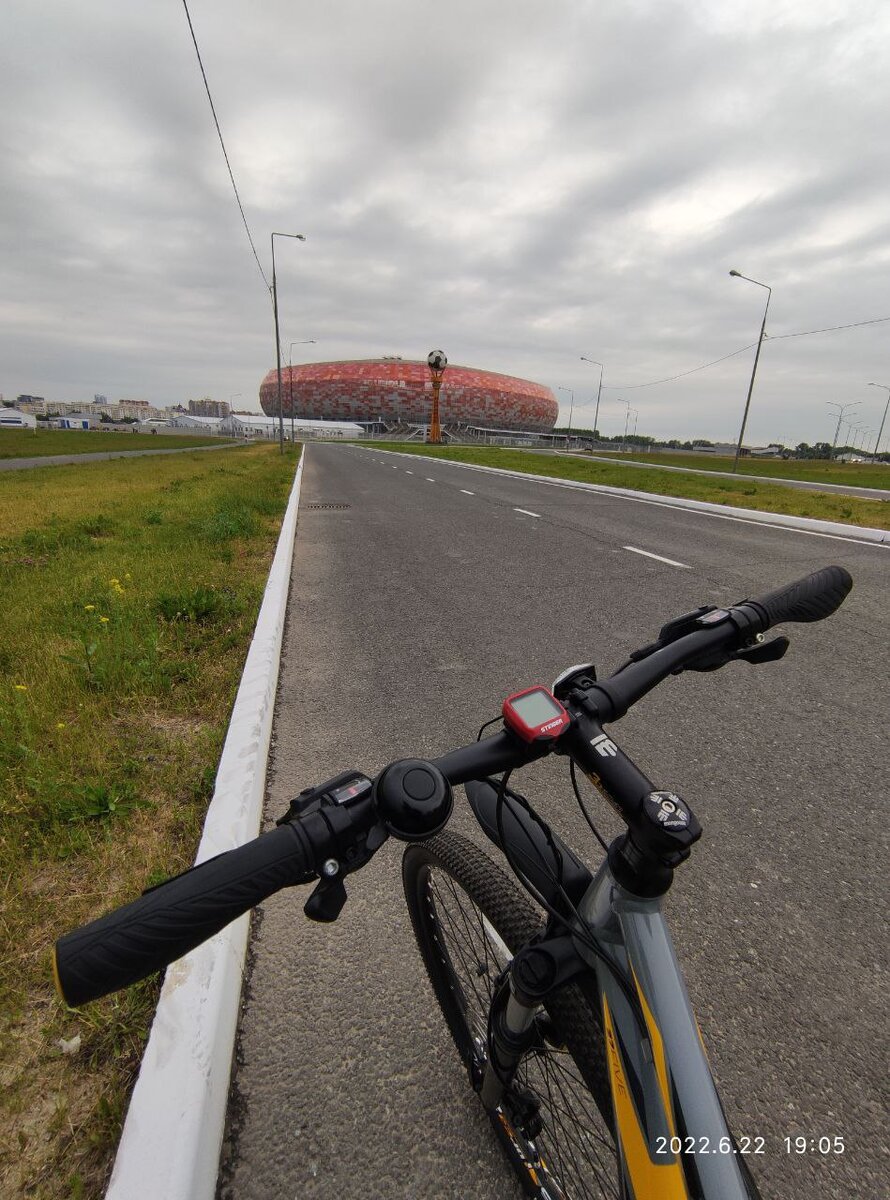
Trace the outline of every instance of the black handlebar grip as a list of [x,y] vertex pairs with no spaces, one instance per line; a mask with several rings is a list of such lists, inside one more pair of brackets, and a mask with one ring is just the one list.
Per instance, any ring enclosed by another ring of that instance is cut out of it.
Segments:
[[760,609],[765,619],[763,631],[782,622],[814,622],[828,617],[838,609],[852,588],[852,578],[845,568],[838,566],[828,566],[802,579],[759,598],[744,602]]
[[54,977],[60,995],[70,1006],[80,1005],[135,982],[173,962],[280,888],[316,879],[312,849],[299,823],[281,826],[240,847],[217,856],[160,885],[130,903],[60,938],[54,949]]

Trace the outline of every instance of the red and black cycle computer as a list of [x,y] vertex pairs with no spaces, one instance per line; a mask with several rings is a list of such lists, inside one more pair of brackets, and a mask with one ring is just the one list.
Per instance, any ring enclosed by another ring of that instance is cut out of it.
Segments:
[[544,686],[535,686],[510,696],[503,701],[502,712],[505,726],[527,743],[542,739],[549,740],[558,738],[570,724],[571,718],[560,702]]

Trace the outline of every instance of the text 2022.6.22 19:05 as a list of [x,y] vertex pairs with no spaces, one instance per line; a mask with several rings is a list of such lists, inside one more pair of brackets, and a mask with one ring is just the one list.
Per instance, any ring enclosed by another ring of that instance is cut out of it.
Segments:
[[[762,1136],[733,1138],[725,1137],[713,1142],[709,1137],[679,1136],[667,1137],[656,1138],[656,1154],[680,1154],[695,1155],[718,1154],[759,1155],[767,1153],[766,1138]],[[824,1155],[845,1153],[844,1136],[811,1138],[800,1136],[786,1136],[782,1139],[785,1151],[789,1154],[818,1153]]]

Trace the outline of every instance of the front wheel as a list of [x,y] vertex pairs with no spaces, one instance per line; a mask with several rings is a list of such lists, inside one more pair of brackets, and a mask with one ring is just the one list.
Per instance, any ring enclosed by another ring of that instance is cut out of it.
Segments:
[[[510,1093],[489,1115],[510,1160],[528,1194],[543,1200],[619,1198],[607,1070],[603,1056],[599,1011],[574,984],[550,998],[537,1015],[534,1041],[520,1064]],[[528,899],[494,863],[472,843],[449,831],[406,849],[403,861],[403,882],[414,931],[434,991],[459,1052],[478,1091],[486,1064],[488,1015],[496,984],[517,950],[541,929],[541,918]]]

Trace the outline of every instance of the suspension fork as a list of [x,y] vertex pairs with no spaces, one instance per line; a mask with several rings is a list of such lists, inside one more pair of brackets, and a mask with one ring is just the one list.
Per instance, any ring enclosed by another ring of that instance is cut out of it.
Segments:
[[490,1013],[488,1037],[489,1048],[480,1096],[486,1107],[493,1108],[500,1103],[506,1089],[510,1086],[521,1059],[533,1041],[536,1016],[547,997],[589,968],[576,947],[574,939],[567,935],[545,937],[524,947],[514,956],[505,979],[493,997]]

